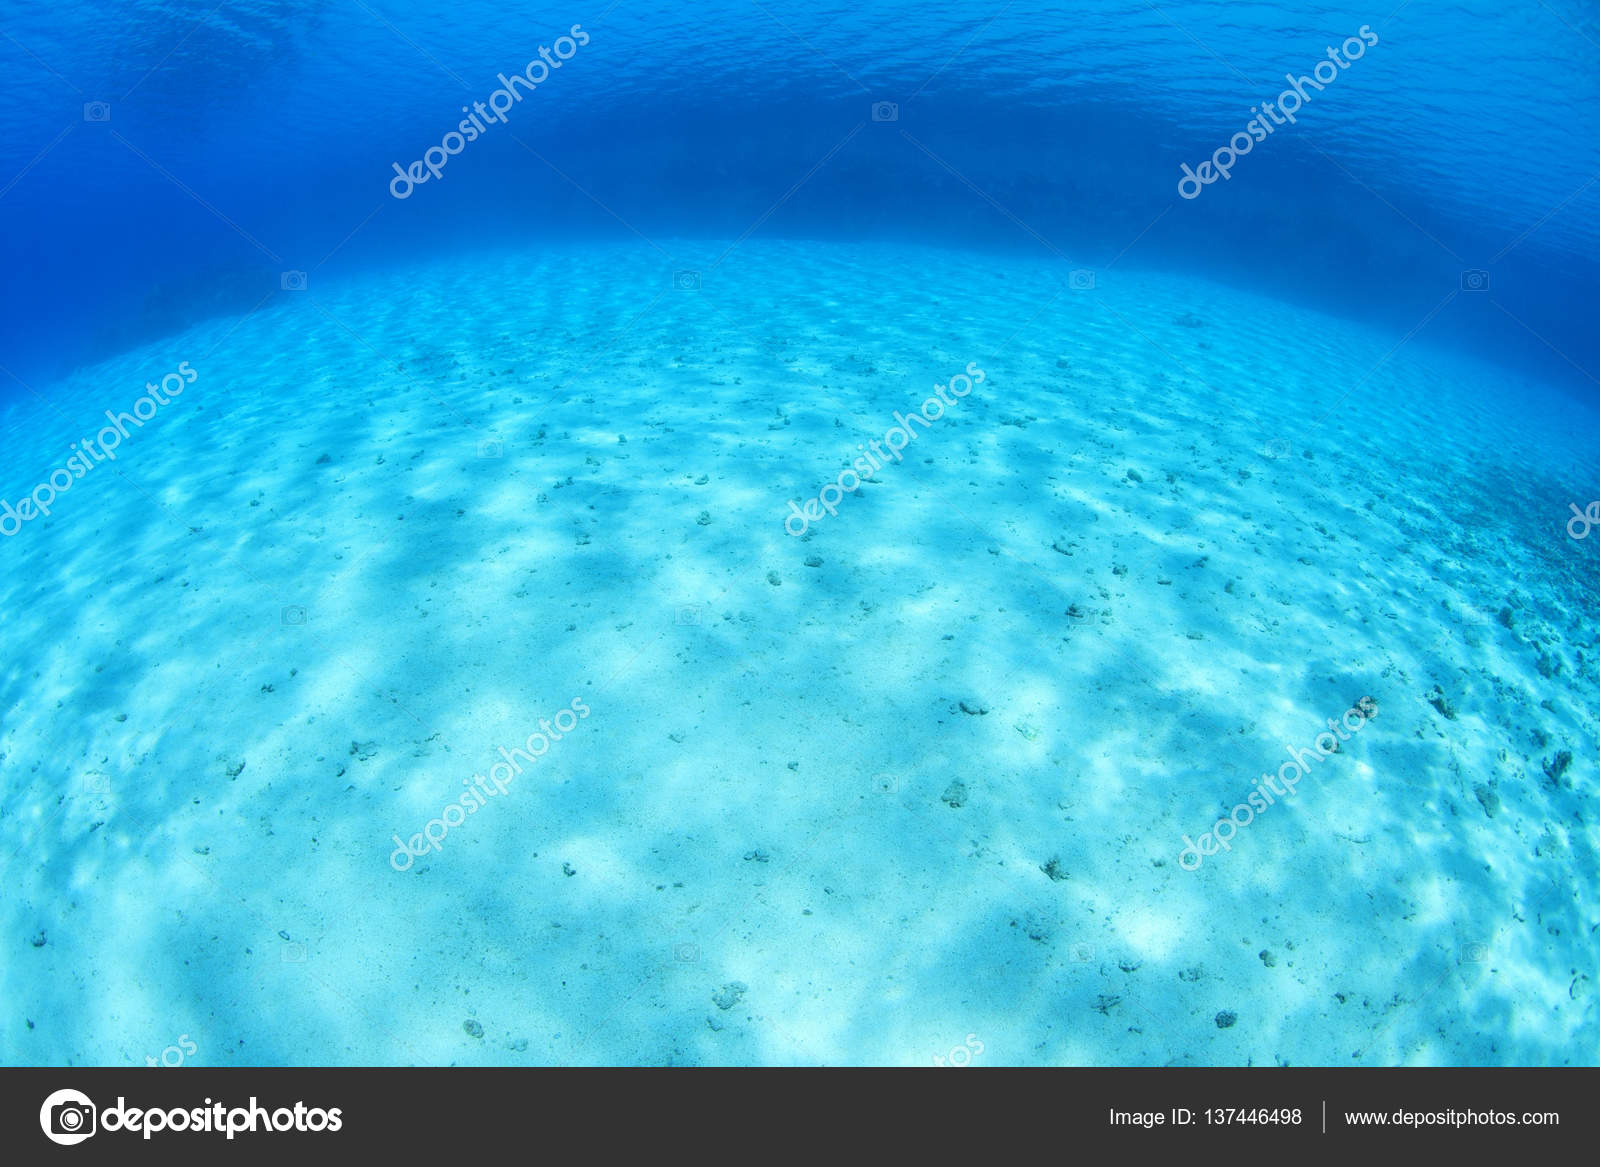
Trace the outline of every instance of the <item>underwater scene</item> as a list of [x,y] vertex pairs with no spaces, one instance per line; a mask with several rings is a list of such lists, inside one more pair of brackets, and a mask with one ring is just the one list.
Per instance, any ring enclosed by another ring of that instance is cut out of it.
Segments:
[[1600,6],[1589,0],[1251,4],[1228,0],[954,0],[431,3],[426,0],[134,0],[116,5],[8,0],[0,20],[0,940],[0,1066],[1548,1066],[1600,1064],[1600,586]]

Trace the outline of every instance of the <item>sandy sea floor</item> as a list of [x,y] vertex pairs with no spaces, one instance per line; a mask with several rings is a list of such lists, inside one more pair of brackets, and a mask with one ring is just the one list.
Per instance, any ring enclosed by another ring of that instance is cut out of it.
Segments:
[[[1113,268],[1078,288],[1062,266],[966,253],[749,241],[502,255],[280,294],[248,319],[211,322],[45,388],[4,416],[0,493],[14,501],[181,361],[198,377],[0,552],[0,1063],[141,1065],[185,1037],[192,1064],[1552,1064],[1600,1062],[1595,555],[1564,526],[1598,484],[1594,413],[1499,370],[1218,286]],[[985,380],[799,539],[783,518],[969,362]],[[1183,848],[1366,695],[1379,712],[1197,870],[1179,865]],[[394,849],[576,699],[587,716],[402,873]]]

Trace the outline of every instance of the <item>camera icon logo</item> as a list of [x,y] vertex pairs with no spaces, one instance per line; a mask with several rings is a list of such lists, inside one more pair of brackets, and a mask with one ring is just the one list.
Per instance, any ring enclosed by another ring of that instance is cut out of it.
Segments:
[[304,291],[307,287],[307,273],[303,271],[292,270],[281,273],[280,281],[282,290],[289,291]]
[[701,274],[697,271],[685,271],[674,272],[674,289],[682,291],[697,291],[701,289]]
[[477,456],[481,459],[501,459],[504,455],[504,440],[499,437],[492,437],[481,440],[477,445]]
[[299,942],[288,942],[281,945],[281,963],[305,963],[307,957],[306,944]]
[[291,605],[283,608],[281,614],[281,621],[284,626],[302,626],[306,624],[307,618],[307,611],[303,606]]
[[1461,960],[1466,963],[1483,963],[1489,959],[1489,950],[1487,945],[1481,942],[1469,942],[1463,945]]
[[1469,269],[1461,273],[1460,286],[1463,291],[1483,292],[1490,290],[1490,275],[1487,271],[1480,269]]
[[1272,439],[1266,443],[1263,449],[1264,457],[1275,460],[1291,456],[1292,448],[1286,439]]
[[81,1092],[69,1088],[53,1092],[45,1099],[40,1111],[40,1125],[46,1137],[56,1144],[69,1146],[78,1144],[97,1133],[97,1110],[91,1099]]
[[871,117],[874,122],[896,122],[899,118],[899,107],[897,103],[884,101],[872,103],[871,110]]
[[701,608],[695,605],[685,605],[678,609],[675,623],[680,626],[698,626],[702,624],[703,616]]
[[95,795],[109,795],[111,791],[111,781],[108,775],[98,772],[91,772],[83,777],[82,784],[85,793]]
[[83,109],[83,117],[86,122],[109,122],[111,118],[111,106],[107,102],[94,101],[85,103]]
[[678,943],[674,949],[674,959],[680,963],[698,963],[700,956],[700,950],[697,944],[690,943]]
[[872,787],[875,792],[885,794],[895,794],[898,790],[898,778],[893,772],[880,772],[872,776]]
[[1091,963],[1095,960],[1096,950],[1094,945],[1086,943],[1077,943],[1072,946],[1072,960],[1077,963]]
[[1096,274],[1093,270],[1085,269],[1074,269],[1069,274],[1069,288],[1074,291],[1089,290],[1094,290],[1096,286]]

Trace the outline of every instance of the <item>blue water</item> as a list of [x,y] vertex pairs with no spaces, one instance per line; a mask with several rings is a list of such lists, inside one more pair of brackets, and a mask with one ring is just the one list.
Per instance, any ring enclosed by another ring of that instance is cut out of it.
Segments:
[[[1065,256],[1086,269],[1126,260],[1194,270],[1378,321],[1403,336],[1426,317],[1428,332],[1593,388],[1598,189],[1596,13],[1592,3],[1401,5],[1391,12],[1318,5],[1129,3],[792,6],[696,3],[643,15],[630,4],[522,11],[376,3],[226,4],[212,17],[174,5],[12,4],[6,16],[3,146],[6,364],[20,376],[58,369],[216,311],[243,311],[278,289],[279,271],[316,269],[323,280],[399,256],[505,246],[510,240],[699,233],[732,239],[746,230],[801,237],[926,239]],[[392,162],[410,163],[545,44],[577,22],[594,39],[509,120],[452,160],[446,177],[401,206],[385,190]],[[1273,97],[1365,24],[1381,41],[1239,165],[1233,178],[1189,204],[1174,197],[1182,163],[1198,163],[1246,125],[1251,105]],[[1431,317],[1467,269],[1490,272],[1490,294],[1457,297]],[[897,103],[898,123],[872,123],[871,105]],[[106,102],[110,121],[85,122],[84,103]]]
[[[989,1063],[1596,1062],[1593,551],[1565,525],[1600,495],[1592,421],[1600,396],[1600,6],[1591,1],[1265,5],[1201,0],[506,5],[369,0],[96,5],[14,0],[0,13],[1,497],[15,504],[150,382],[191,361],[199,379],[73,497],[2,542],[0,836],[14,892],[0,940],[0,1062],[138,1064],[191,1033],[210,1062],[915,1062],[982,1045]],[[594,742],[563,781],[641,792],[516,812],[451,879],[468,908],[460,937],[412,936],[426,969],[362,957],[357,933],[308,938],[321,887],[353,889],[346,922],[414,919],[424,909],[389,869],[390,839],[591,685]],[[1296,876],[1291,836],[1207,867],[1184,926],[1158,917],[1179,845],[1242,799],[1257,771],[1370,691],[1385,711],[1358,735],[1361,794],[1304,829],[1333,848]],[[992,382],[798,547],[780,523],[934,383],[988,360]],[[197,862],[227,848],[182,817],[215,796],[230,831],[273,837],[190,888]],[[465,1001],[410,997],[416,979],[486,976],[519,987]],[[115,966],[120,945],[144,963],[101,1003],[65,983]],[[539,853],[550,863],[502,894],[471,874]],[[1105,656],[1059,658],[1063,621],[1091,620]],[[935,723],[996,738],[905,741],[906,722]],[[283,929],[256,912],[298,864]],[[705,863],[708,906],[662,906]],[[79,904],[128,934],[96,937],[71,922]],[[710,640],[634,660],[685,627]],[[318,651],[282,640],[323,615]],[[1324,919],[1309,901],[1331,884],[1348,896]],[[1513,928],[1543,910],[1557,932]],[[495,948],[513,918],[527,944]]]

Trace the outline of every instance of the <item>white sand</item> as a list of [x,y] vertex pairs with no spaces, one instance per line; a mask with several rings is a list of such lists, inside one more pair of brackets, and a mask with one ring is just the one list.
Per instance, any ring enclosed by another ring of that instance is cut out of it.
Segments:
[[[1593,412],[1504,372],[1320,316],[1201,283],[1115,269],[1075,292],[1061,267],[959,253],[750,241],[730,254],[704,242],[501,257],[283,294],[249,320],[214,322],[85,372],[7,417],[0,492],[14,501],[161,374],[188,360],[200,379],[0,551],[0,1063],[139,1064],[187,1034],[196,1064],[880,1063],[928,1065],[975,1038],[974,1064],[1595,1064],[1600,829],[1594,824],[1596,540],[1567,538],[1568,504],[1600,496]],[[782,518],[968,361],[988,379],[803,540],[786,536]],[[1179,869],[1178,851],[1364,694],[1380,715],[1196,873]],[[392,834],[410,835],[575,697],[593,714],[404,875],[391,868]],[[1558,783],[1541,768],[1561,748],[1576,758]],[[675,269],[702,271],[699,291],[674,289]],[[1437,684],[1454,720],[1425,700]]]

